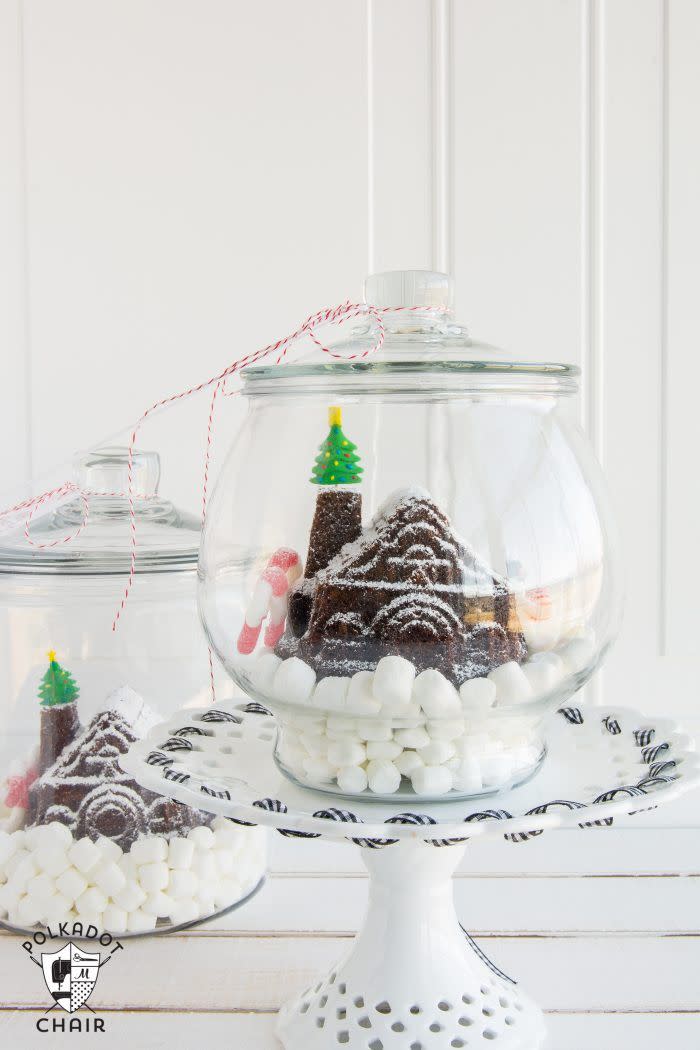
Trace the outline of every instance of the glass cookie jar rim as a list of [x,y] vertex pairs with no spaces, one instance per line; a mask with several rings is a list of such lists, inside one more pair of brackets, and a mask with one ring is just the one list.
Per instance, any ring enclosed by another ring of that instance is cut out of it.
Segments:
[[580,369],[577,365],[539,362],[421,358],[408,360],[360,360],[250,366],[242,370],[243,386],[242,392],[247,395],[301,392],[295,381],[302,380],[338,381],[346,388],[354,387],[371,392],[407,391],[446,390],[460,396],[470,392],[480,393],[495,392],[522,393],[572,394],[577,392]]

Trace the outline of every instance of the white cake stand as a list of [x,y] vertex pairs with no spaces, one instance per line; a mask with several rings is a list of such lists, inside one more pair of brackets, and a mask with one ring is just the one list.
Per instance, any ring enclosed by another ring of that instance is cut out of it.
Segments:
[[277,1032],[287,1050],[327,1050],[337,1044],[350,1050],[439,1050],[495,1046],[503,1050],[537,1050],[546,1033],[541,1009],[486,957],[459,924],[454,908],[451,878],[469,842],[497,835],[514,844],[553,828],[575,826],[585,829],[612,824],[614,816],[644,812],[676,797],[700,782],[700,761],[690,740],[669,720],[644,718],[630,709],[564,708],[553,715],[547,734],[549,754],[540,772],[530,782],[499,796],[493,809],[485,808],[484,800],[425,803],[415,796],[403,796],[395,803],[350,799],[295,785],[281,774],[273,758],[276,725],[259,704],[228,704],[177,713],[134,746],[121,764],[144,787],[238,822],[270,825],[287,837],[343,839],[359,847],[370,877],[369,905],[363,926],[345,957],[331,971],[280,1010]]

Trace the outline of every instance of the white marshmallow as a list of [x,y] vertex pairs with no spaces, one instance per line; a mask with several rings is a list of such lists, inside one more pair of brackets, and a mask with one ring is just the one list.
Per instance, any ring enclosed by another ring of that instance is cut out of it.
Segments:
[[168,889],[168,894],[176,900],[180,900],[193,897],[197,893],[199,881],[197,875],[191,870],[184,869],[180,870],[171,871]]
[[103,858],[117,862],[119,861],[123,854],[120,846],[112,840],[104,836],[100,836],[95,842],[95,844],[102,854]]
[[73,842],[73,837],[69,828],[56,820],[51,822],[28,829],[26,833],[26,841],[34,849],[42,846],[51,845],[65,850],[69,849]]
[[451,719],[432,720],[427,723],[427,731],[433,740],[448,740],[453,741],[462,736],[465,731],[465,722],[463,718]]
[[523,672],[528,681],[535,696],[544,696],[555,688],[559,680],[556,666],[550,661],[539,660],[526,662],[522,667]]
[[317,733],[302,733],[301,740],[302,745],[309,756],[320,758],[325,757],[327,753],[329,744],[325,734]]
[[316,675],[314,669],[297,657],[290,657],[282,662],[275,673],[272,685],[273,694],[278,699],[287,703],[306,704],[310,702],[316,679]]
[[168,853],[168,843],[164,838],[157,836],[150,835],[141,837],[132,844],[129,855],[138,866],[159,861],[165,860]]
[[474,757],[465,757],[461,759],[456,771],[454,769],[454,789],[470,794],[475,794],[481,791],[483,787],[481,768],[479,760]]
[[61,846],[46,845],[40,847],[33,852],[34,859],[39,868],[55,878],[71,865],[66,852]]
[[128,912],[132,912],[140,907],[147,895],[137,881],[128,881],[122,890],[117,893],[113,899],[114,903],[119,907]]
[[395,742],[405,748],[418,748],[426,746],[430,743],[430,737],[425,727],[421,726],[409,729],[407,728],[394,730],[393,738]]
[[108,902],[106,896],[96,887],[90,887],[79,896],[75,902],[76,908],[79,912],[95,913],[102,913],[106,907]]
[[389,759],[377,759],[368,762],[367,767],[368,784],[371,791],[378,794],[392,794],[398,790],[401,780],[401,775],[395,765]]
[[76,841],[68,850],[68,856],[71,863],[77,870],[83,873],[87,873],[99,862],[102,857],[100,850],[87,836]]
[[327,732],[330,737],[331,732],[341,736],[357,737],[356,726],[356,720],[343,715],[328,715],[326,726]]
[[[194,843],[187,837],[177,836],[170,839],[168,845],[168,864],[171,869],[190,869],[195,852]],[[222,832],[217,831],[216,836],[218,837]]]
[[313,705],[325,711],[338,712],[345,710],[348,691],[350,683],[350,677],[338,677],[328,676],[317,682],[311,701]]
[[460,687],[459,692],[461,701],[465,709],[479,711],[491,709],[496,701],[497,690],[496,683],[488,678],[481,677],[467,680]]
[[382,706],[399,707],[410,703],[413,685],[416,674],[416,669],[410,661],[398,655],[389,655],[380,659],[375,670],[372,691],[374,698],[380,701]]
[[91,882],[101,890],[109,897],[114,897],[126,884],[127,878],[120,866],[112,861],[104,861],[94,869],[90,876]]
[[346,709],[349,714],[360,716],[370,716],[378,713],[381,709],[381,702],[373,696],[373,686],[374,674],[370,671],[361,671],[354,674],[351,678],[346,699]]
[[26,890],[29,895],[36,898],[44,903],[56,893],[55,881],[44,871],[32,878],[27,883]]
[[335,767],[329,763],[326,759],[319,757],[313,757],[309,756],[303,760],[303,767],[306,774],[309,779],[314,782],[330,783],[335,775]]
[[565,667],[572,673],[577,673],[585,669],[593,660],[595,653],[595,647],[593,642],[590,638],[584,637],[571,639],[564,647],[559,650],[559,654],[564,663]]
[[56,880],[56,889],[72,903],[88,888],[88,880],[74,867],[68,867]]
[[17,925],[24,926],[32,926],[40,922],[42,913],[42,902],[36,898],[26,895],[19,899],[16,907]]
[[509,661],[492,670],[487,677],[497,686],[497,703],[500,707],[532,699],[532,688],[520,665],[514,661]]
[[9,881],[23,889],[26,887],[27,882],[39,872],[39,868],[31,854],[25,851],[18,851],[6,867],[9,874]]
[[204,891],[206,887],[210,885],[218,879],[218,871],[216,861],[212,851],[199,851],[195,854],[192,869],[196,874],[198,878],[200,891]]
[[139,883],[142,888],[147,894],[166,888],[168,884],[169,873],[167,864],[163,861],[160,861],[146,864],[139,867]]
[[387,759],[392,760],[397,758],[401,753],[403,749],[401,745],[394,740],[389,741],[369,741],[366,746],[366,754],[368,759]]
[[[216,863],[218,873],[223,876],[228,876],[232,874],[235,866],[235,856],[231,849],[226,848],[224,849],[216,849],[211,851]],[[171,874],[171,883],[172,881],[172,872]]]
[[366,721],[358,720],[357,725],[357,732],[361,739],[367,741],[388,741],[392,739],[393,734],[391,722],[387,720],[370,720]]
[[6,883],[0,886],[0,913],[8,913],[16,910],[19,899],[24,895],[21,888],[10,883]]
[[360,766],[345,766],[338,770],[337,777],[337,783],[340,790],[348,794],[359,794],[366,790],[368,783],[368,779],[366,771]]
[[215,908],[219,909],[227,906],[240,899],[243,895],[243,888],[239,880],[235,878],[228,877],[221,880],[214,894],[214,900]]
[[199,916],[199,908],[198,904],[192,897],[177,900],[170,915],[171,922],[175,925],[181,925],[196,920]]
[[127,931],[132,932],[147,932],[155,929],[157,922],[157,917],[146,913],[139,909],[127,913]]
[[459,697],[455,688],[440,671],[430,668],[422,672],[416,677],[413,688],[413,700],[418,703],[429,718],[453,718],[461,715],[461,706]]
[[513,765],[510,755],[504,752],[499,753],[495,752],[483,756],[480,763],[483,782],[484,785],[489,787],[500,786],[504,784],[511,778],[513,771]]
[[424,765],[423,759],[414,751],[405,750],[401,755],[397,757],[394,763],[396,767],[403,776],[410,778],[414,771]]
[[455,745],[451,741],[439,740],[434,740],[417,752],[426,766],[438,766],[444,763],[453,757],[456,753]]
[[160,891],[156,891],[148,895],[146,899],[141,906],[141,909],[144,913],[162,918],[168,917],[173,909],[174,903],[173,899],[167,894]]
[[213,830],[209,827],[203,825],[192,828],[187,837],[189,842],[194,843],[196,850],[208,850],[213,848],[215,844],[215,838]]
[[41,918],[41,921],[45,924],[50,924],[68,920],[71,912],[72,902],[68,900],[65,896],[59,893],[55,893],[45,902]]
[[282,661],[277,655],[272,652],[268,652],[261,655],[253,662],[248,671],[248,673],[255,687],[263,694],[269,694],[272,690],[274,677]]
[[0,831],[0,869],[3,869],[6,863],[19,847],[19,842],[15,835],[4,831]]
[[453,773],[444,766],[429,766],[425,765],[415,770],[411,776],[412,787],[416,794],[423,796],[440,796],[446,794],[453,788]]
[[341,739],[328,744],[328,762],[336,768],[344,766],[359,766],[363,764],[367,757],[378,757],[371,754],[369,749],[373,744],[368,744],[366,749],[362,743],[347,739]]
[[127,912],[113,904],[109,904],[105,909],[102,916],[103,927],[105,931],[115,933],[122,933],[127,931]]

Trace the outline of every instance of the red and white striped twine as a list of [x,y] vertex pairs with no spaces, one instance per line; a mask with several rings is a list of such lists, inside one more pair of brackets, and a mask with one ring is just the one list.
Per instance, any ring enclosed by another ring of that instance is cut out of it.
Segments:
[[[132,588],[136,567],[137,545],[137,530],[133,486],[133,458],[136,441],[140,428],[156,411],[188,398],[210,387],[214,386],[208,416],[202,490],[202,525],[205,521],[213,434],[214,412],[218,395],[230,396],[238,391],[225,391],[226,380],[244,368],[276,354],[275,364],[279,364],[294,344],[304,337],[309,337],[319,350],[338,360],[357,360],[365,358],[381,349],[385,338],[384,313],[404,311],[431,312],[443,308],[419,307],[380,307],[347,301],[342,304],[321,310],[311,315],[293,332],[276,341],[233,362],[221,372],[207,380],[153,404],[142,414],[133,427],[128,448],[127,493],[107,493],[84,490],[72,482],[66,482],[57,487],[0,512],[0,518],[27,509],[23,535],[28,543],[35,548],[47,548],[70,542],[76,539],[86,525],[89,517],[89,501],[91,496],[125,497],[129,503],[130,564],[127,582],[112,624],[112,631],[116,629]],[[39,507],[73,492],[81,497],[84,512],[82,522],[74,532],[57,540],[44,544],[35,543],[30,536],[31,521]],[[327,325],[346,323],[358,317],[369,317],[376,328],[376,336],[372,344],[363,351],[355,353],[339,353],[322,343],[315,331]],[[210,655],[210,667],[213,689],[213,668]]]

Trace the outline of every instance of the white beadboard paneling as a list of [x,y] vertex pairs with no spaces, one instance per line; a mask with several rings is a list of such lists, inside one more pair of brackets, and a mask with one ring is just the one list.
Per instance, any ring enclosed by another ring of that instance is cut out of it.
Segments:
[[[203,1045],[215,1050],[232,1047],[242,1050],[279,1050],[280,1044],[274,1034],[275,1016],[269,1013],[253,1014],[231,1012],[166,1014],[161,1012],[102,1012],[106,1031],[99,1036],[99,1045],[105,1050],[120,1050],[125,1043],[136,1045],[142,1050],[188,1050],[195,1045]],[[700,1019],[697,1014],[563,1014],[547,1015],[548,1037],[542,1050],[647,1050],[657,1050],[661,1047],[693,1047],[697,1041]],[[36,1031],[35,1022],[43,1016],[43,1011],[27,1009],[0,1015],[0,1032],[7,1047],[22,1046],[24,1050],[44,1050],[48,1037]]]
[[579,3],[554,0],[461,0],[453,8],[454,256],[458,314],[477,336],[505,348],[509,354],[529,359],[576,361],[579,357],[581,316],[581,250],[582,109],[580,68],[582,44]]
[[429,0],[368,0],[369,100],[368,123],[369,147],[369,191],[370,225],[369,272],[376,272],[393,269],[431,269],[432,169],[431,137],[432,119],[430,85],[432,76],[431,7]]
[[621,553],[626,565],[627,604],[621,634],[605,666],[606,698],[637,704],[652,711],[668,705],[681,710],[684,698],[659,694],[669,667],[662,654],[663,591],[660,565],[662,507],[660,470],[663,436],[661,389],[663,300],[661,278],[663,235],[663,98],[664,64],[662,0],[627,1],[596,6],[592,45],[598,53],[599,82],[596,93],[596,167],[591,176],[597,188],[597,225],[594,235],[597,368],[592,415],[597,418],[596,434],[623,541]]
[[[626,932],[691,933],[700,935],[700,874],[692,877],[607,877],[563,878],[514,876],[488,879],[464,875],[455,879],[455,903],[460,922],[474,935],[514,933],[622,933]],[[322,932],[349,933],[359,928],[366,907],[367,880],[362,877],[300,876],[272,876],[264,890],[247,906],[200,928],[200,935],[210,936],[212,931],[226,932]]]
[[696,554],[700,532],[700,504],[696,455],[700,442],[700,414],[697,407],[697,393],[700,380],[700,358],[698,354],[698,289],[700,285],[700,196],[700,136],[698,132],[697,98],[700,92],[700,10],[694,0],[669,0],[667,36],[668,59],[667,202],[667,305],[664,384],[662,392],[666,423],[665,445],[662,450],[665,479],[665,527],[663,561],[666,572],[665,600],[666,618],[665,643],[669,663],[675,668],[674,687],[685,692],[684,703],[698,711],[698,689],[696,677],[697,644],[695,632],[697,621],[696,595],[700,586],[700,562]]
[[[477,876],[487,879],[515,875],[526,877],[550,876],[575,878],[581,875],[645,875],[656,876],[700,874],[700,834],[695,817],[695,827],[658,829],[651,831],[636,818],[637,827],[589,829],[590,833],[574,830],[562,830],[517,844],[497,840],[482,841],[467,850],[458,870],[458,875]],[[327,874],[366,874],[358,851],[341,843],[312,841],[290,848],[281,836],[272,836],[270,870],[280,873]]]
[[[359,285],[367,255],[366,32],[363,6],[313,0],[297,5],[271,0],[249,5],[218,0],[63,0],[28,0],[26,10],[28,179],[34,364],[34,450],[39,467],[129,422],[150,403],[213,374],[234,358],[284,333],[317,307],[340,300]],[[178,458],[167,489],[178,497],[183,478],[201,478],[205,405],[198,414],[178,412],[166,439]]]
[[[184,934],[130,942],[104,973],[89,1001],[92,1008],[150,1009],[155,1004],[166,1010],[273,1010],[330,968],[349,947],[348,936],[192,936]],[[528,935],[481,937],[478,943],[502,970],[521,979],[524,986],[546,1010],[700,1011],[697,968],[700,963],[700,938],[692,936],[665,937],[632,935],[618,937],[574,936],[548,937]],[[0,938],[0,962],[3,974],[3,999],[6,1007],[38,1006],[45,1002],[46,992],[40,972],[25,957],[18,938]],[[660,981],[659,974],[673,974],[672,980]],[[148,974],[147,981],[135,976]]]
[[24,179],[22,21],[21,0],[0,0],[0,354],[2,385],[0,396],[0,491],[20,483],[30,474],[29,401],[28,383],[30,359],[27,327],[26,270],[24,235],[25,210]]

